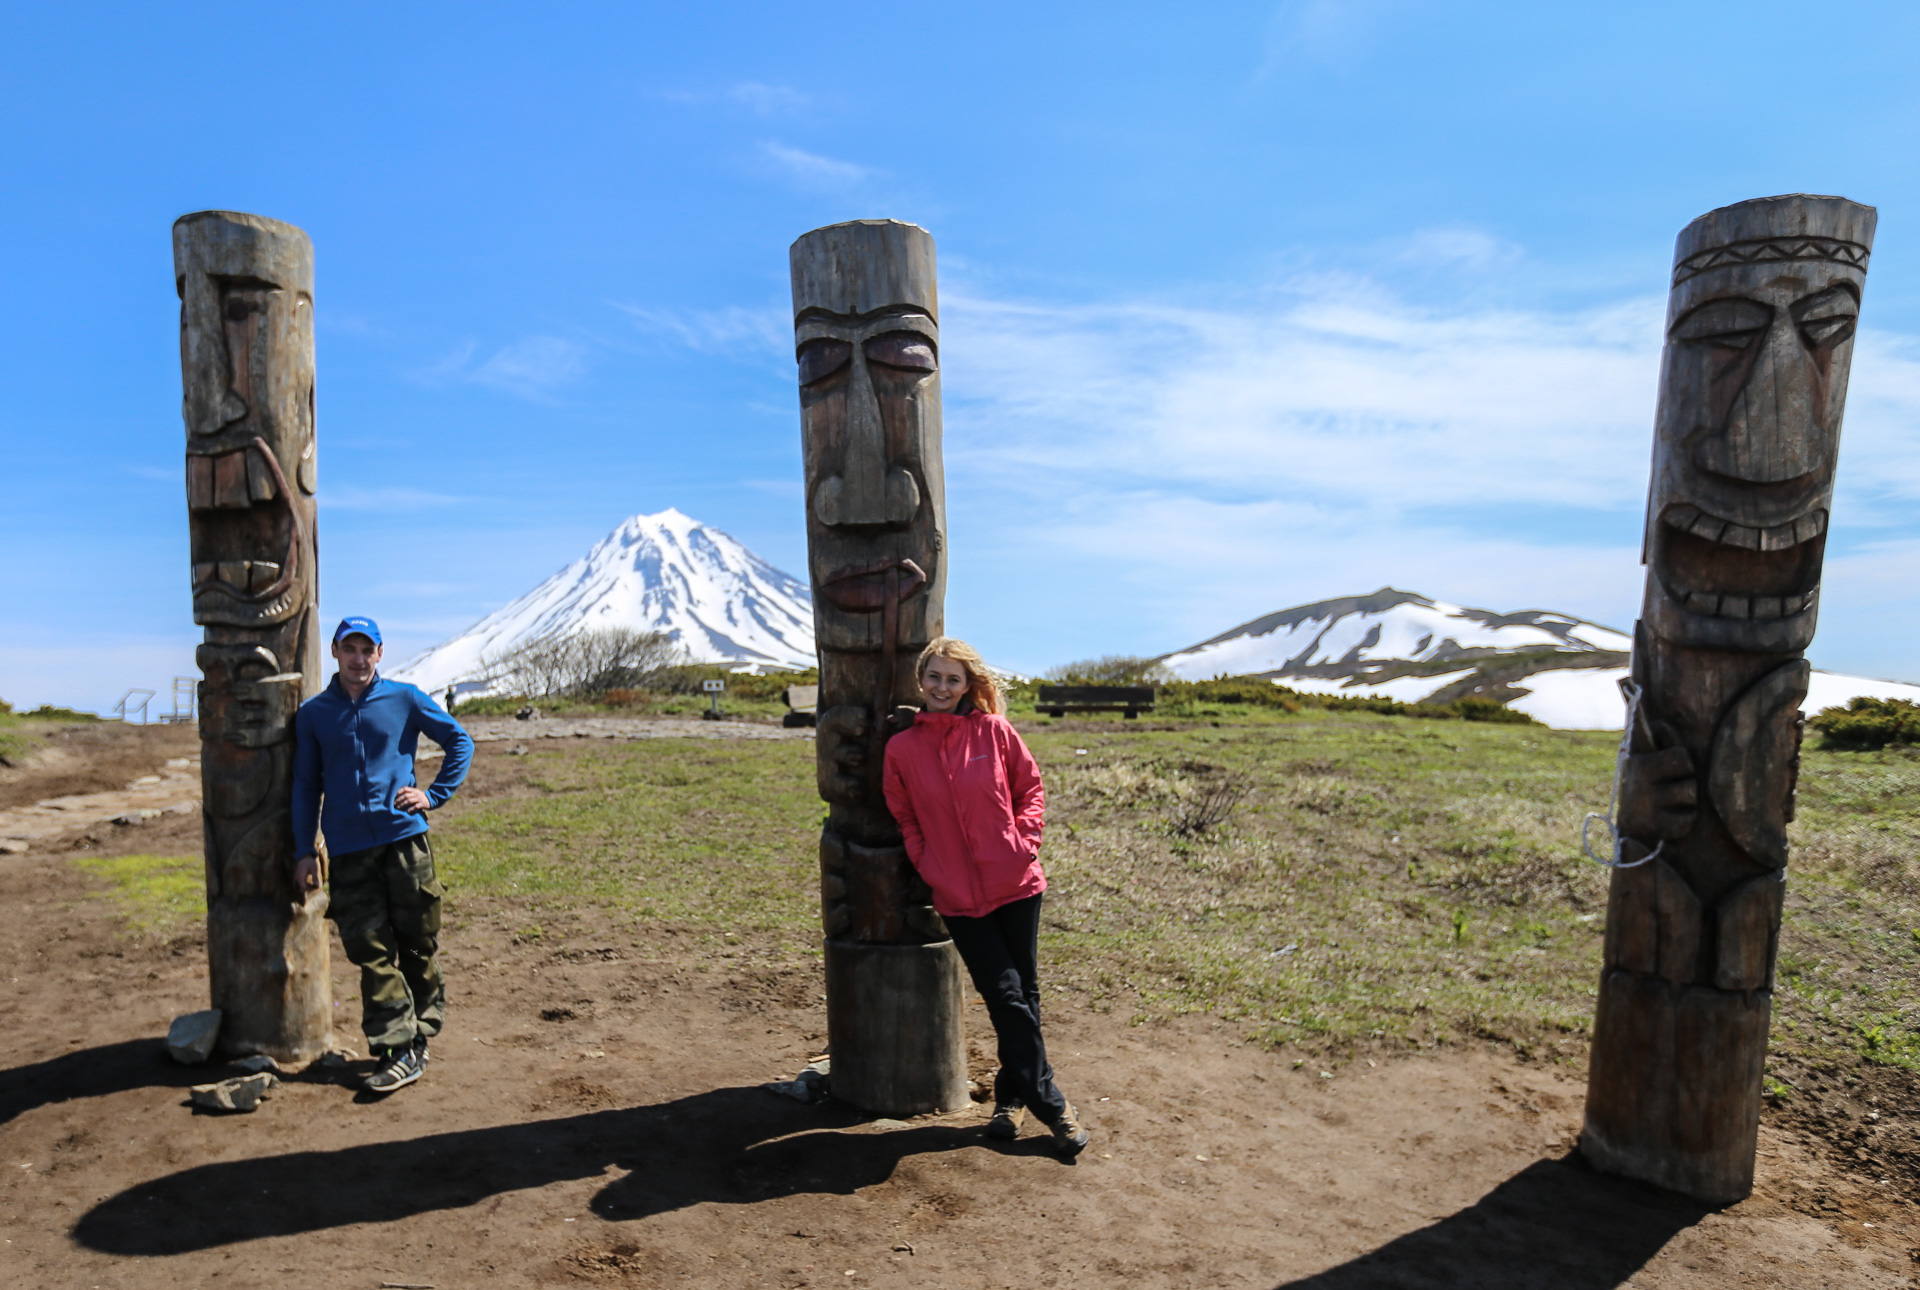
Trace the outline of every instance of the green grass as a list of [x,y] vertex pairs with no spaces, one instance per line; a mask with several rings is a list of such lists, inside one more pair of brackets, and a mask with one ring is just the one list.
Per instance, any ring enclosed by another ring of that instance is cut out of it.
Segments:
[[113,857],[82,857],[77,861],[82,870],[109,883],[103,894],[114,902],[129,926],[141,935],[172,934],[205,917],[204,863],[200,856],[126,855]]
[[771,932],[800,941],[817,904],[817,836],[823,809],[813,786],[812,743],[799,741],[717,741],[688,739],[608,743],[535,756],[532,794],[453,807],[435,829],[435,848],[452,893],[522,898],[536,906],[590,904],[616,909],[638,919],[743,932]]
[[76,722],[94,722],[99,719],[93,715],[45,705],[25,713],[12,712],[9,705],[0,702],[0,766],[16,765],[51,732]]
[[[1467,721],[1429,721],[1351,712],[1263,710],[1258,721],[1021,723],[1048,782],[1046,955],[1049,988],[1136,1020],[1210,1010],[1263,1042],[1316,1055],[1489,1039],[1545,1058],[1583,1053],[1598,979],[1607,874],[1577,850],[1581,816],[1604,808],[1617,736]],[[636,927],[763,937],[797,954],[818,953],[817,801],[810,741],[658,740],[543,745],[516,766],[528,780],[493,798],[458,797],[436,818],[435,843],[453,903],[487,897],[525,938],[560,943],[570,909],[613,909]],[[1774,1053],[1813,1065],[1865,1061],[1920,1068],[1920,749],[1866,753],[1805,751],[1776,995]],[[131,908],[197,912],[198,861],[138,857],[87,862]],[[1246,794],[1226,822],[1198,834],[1177,827],[1203,795],[1224,784]]]

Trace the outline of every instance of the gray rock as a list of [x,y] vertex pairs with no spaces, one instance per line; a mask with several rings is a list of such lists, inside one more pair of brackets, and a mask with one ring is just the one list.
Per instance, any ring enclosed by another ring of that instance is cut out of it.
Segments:
[[762,1085],[764,1090],[777,1095],[789,1097],[805,1103],[812,1103],[824,1100],[829,1091],[830,1057],[823,1057],[811,1063],[793,1080],[769,1082]]
[[281,1069],[276,1060],[269,1055],[255,1054],[236,1059],[232,1064],[251,1073],[266,1072],[281,1073]]
[[219,1009],[211,1009],[178,1016],[170,1025],[166,1043],[169,1054],[175,1061],[190,1066],[204,1064],[210,1057],[217,1039],[223,1013]]
[[191,1087],[190,1096],[193,1105],[221,1111],[252,1112],[279,1082],[272,1072],[262,1071],[257,1073]]

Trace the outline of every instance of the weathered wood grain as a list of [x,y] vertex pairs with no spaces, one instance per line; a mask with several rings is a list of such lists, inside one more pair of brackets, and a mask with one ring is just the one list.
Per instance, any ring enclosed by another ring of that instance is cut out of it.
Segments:
[[306,234],[290,225],[252,215],[210,210],[182,217],[173,227],[176,280],[182,304],[181,345],[194,620],[206,630],[196,656],[204,678],[199,687],[211,1003],[224,1012],[219,1044],[230,1055],[265,1053],[285,1063],[309,1060],[324,1050],[332,1030],[324,892],[302,902],[293,881],[293,842],[289,816],[293,717],[301,701],[321,688],[320,648],[313,618],[317,599],[312,248]]
[[1723,1204],[1751,1192],[1773,976],[1808,669],[1802,655],[1813,635],[1853,336],[1876,221],[1873,210],[1841,198],[1794,195],[1742,202],[1695,219],[1678,238],[1662,369],[1644,556],[1648,571],[1630,674],[1642,697],[1620,783],[1624,860],[1655,859],[1613,875],[1582,1150],[1595,1165]]
[[907,857],[880,788],[886,740],[909,720],[918,691],[912,669],[919,650],[943,629],[946,556],[937,298],[933,239],[921,228],[896,221],[868,220],[819,228],[794,242],[791,259],[809,553],[820,670],[816,715],[818,788],[829,809],[820,849],[834,1094],[879,1113],[910,1114],[961,1105],[966,1097],[957,953]]

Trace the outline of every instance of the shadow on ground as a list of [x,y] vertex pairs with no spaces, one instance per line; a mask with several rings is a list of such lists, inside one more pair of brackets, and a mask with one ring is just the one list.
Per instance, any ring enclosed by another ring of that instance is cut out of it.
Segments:
[[[745,1204],[802,1193],[846,1194],[886,1180],[904,1157],[984,1145],[983,1127],[928,1126],[884,1133],[847,1133],[867,1117],[841,1107],[809,1108],[754,1088],[720,1089],[666,1103],[323,1151],[300,1152],[196,1167],[130,1188],[84,1213],[72,1231],[77,1242],[96,1251],[125,1256],[171,1255],[273,1236],[295,1235],[473,1205],[497,1194],[604,1176],[609,1165],[629,1172],[606,1185],[589,1204],[594,1213],[611,1221],[637,1219],[705,1202]],[[1006,1148],[1018,1154],[1051,1154],[1046,1140],[1034,1137]]]
[[216,1070],[213,1075],[179,1066],[167,1057],[163,1039],[147,1038],[82,1049],[33,1064],[0,1071],[0,1125],[41,1106],[73,1099],[101,1097],[138,1088],[155,1087],[185,1087],[236,1072]]
[[1611,1290],[1622,1285],[1678,1234],[1711,1212],[1711,1208],[1670,1192],[1594,1171],[1575,1153],[1563,1159],[1537,1162],[1504,1182],[1472,1206],[1341,1265],[1282,1286],[1280,1290],[1416,1290],[1465,1287],[1482,1290]]

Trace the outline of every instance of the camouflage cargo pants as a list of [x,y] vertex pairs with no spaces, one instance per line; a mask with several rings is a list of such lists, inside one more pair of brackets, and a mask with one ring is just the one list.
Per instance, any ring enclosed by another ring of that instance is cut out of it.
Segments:
[[336,924],[349,959],[360,968],[364,1031],[372,1048],[397,1048],[409,1044],[417,1034],[430,1037],[440,1032],[445,1014],[445,981],[435,957],[444,889],[436,877],[428,834],[422,833],[393,843],[331,858],[328,915]]

